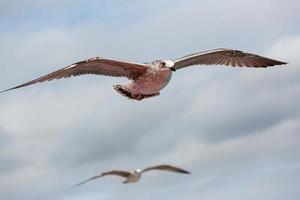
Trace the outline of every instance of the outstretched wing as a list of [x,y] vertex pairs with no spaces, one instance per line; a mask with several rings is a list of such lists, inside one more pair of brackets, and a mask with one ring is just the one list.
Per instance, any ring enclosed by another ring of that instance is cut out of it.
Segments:
[[114,171],[105,172],[99,175],[94,176],[90,178],[75,185],[72,187],[76,187],[86,183],[95,179],[100,178],[107,175],[114,175],[123,177],[127,178],[130,174],[130,173],[126,171],[112,170]]
[[158,166],[153,166],[146,168],[143,170],[142,171],[142,172],[146,172],[152,170],[159,170],[168,171],[180,173],[189,174],[191,173],[185,170],[174,166],[168,165],[156,165]]
[[217,49],[209,51],[188,55],[179,59],[175,60],[175,64],[173,68],[176,70],[193,65],[221,65],[245,67],[265,67],[277,65],[287,64],[287,63],[275,60],[257,55],[236,50],[221,48],[222,49]]
[[121,77],[126,77],[130,79],[137,77],[146,71],[149,65],[136,63],[104,58],[96,57],[90,59],[78,62],[56,71],[36,79],[17,86],[3,91],[4,92],[15,89],[42,82],[49,81],[56,79],[67,78],[74,76],[78,76],[86,74],[104,75],[108,76]]

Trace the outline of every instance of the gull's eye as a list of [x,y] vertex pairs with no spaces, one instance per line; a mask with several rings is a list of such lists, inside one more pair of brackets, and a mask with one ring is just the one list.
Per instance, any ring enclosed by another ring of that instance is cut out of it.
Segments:
[[162,62],[162,65],[165,66],[167,64],[164,62]]

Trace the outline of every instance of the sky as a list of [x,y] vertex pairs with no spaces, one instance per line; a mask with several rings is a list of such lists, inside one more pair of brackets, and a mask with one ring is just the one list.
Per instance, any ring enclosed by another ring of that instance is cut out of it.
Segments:
[[[140,62],[147,62],[158,59],[175,59],[188,54],[223,47],[237,49],[269,57],[290,63],[287,65],[264,69],[234,68],[219,66],[196,66],[175,72],[169,85],[162,91],[160,96],[139,102],[126,99],[113,90],[112,85],[126,83],[127,79],[96,76],[86,76],[44,83],[1,94],[0,101],[0,199],[11,200],[59,200],[144,199],[239,200],[262,199],[267,200],[300,199],[300,111],[299,107],[300,91],[300,39],[299,14],[300,0],[239,0],[218,1],[214,0],[162,1],[155,0],[75,1],[0,0],[0,91],[46,74],[75,62],[96,56],[102,56]],[[192,175],[152,172],[144,175],[139,183],[124,185],[119,177],[106,177],[71,190],[72,185],[106,170],[117,169],[129,170],[164,163],[178,166],[190,171]]]

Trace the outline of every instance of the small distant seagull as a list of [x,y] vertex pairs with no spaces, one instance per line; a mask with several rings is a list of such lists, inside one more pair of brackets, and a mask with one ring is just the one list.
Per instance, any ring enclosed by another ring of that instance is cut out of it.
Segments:
[[151,97],[158,96],[160,92],[169,82],[173,72],[179,69],[194,65],[225,65],[229,66],[265,68],[270,66],[286,64],[286,63],[257,55],[235,50],[222,48],[209,51],[188,55],[173,61],[169,60],[158,60],[148,63],[139,63],[129,62],[113,59],[97,57],[75,63],[66,67],[31,81],[3,91],[4,92],[11,90],[46,81],[50,81],[56,79],[66,78],[88,74],[102,75],[118,77],[127,77],[130,81],[127,85],[114,85],[115,90],[122,95],[131,99],[140,100]]
[[94,176],[88,179],[73,186],[74,187],[76,187],[86,183],[92,180],[103,177],[103,176],[110,175],[120,176],[125,178],[125,182],[124,180],[123,183],[134,183],[138,181],[141,177],[142,173],[152,170],[159,170],[168,171],[186,174],[190,174],[191,173],[187,171],[170,165],[156,165],[158,166],[154,166],[143,169],[145,170],[137,169],[136,169],[132,171],[126,171],[114,170],[102,173],[102,174]]

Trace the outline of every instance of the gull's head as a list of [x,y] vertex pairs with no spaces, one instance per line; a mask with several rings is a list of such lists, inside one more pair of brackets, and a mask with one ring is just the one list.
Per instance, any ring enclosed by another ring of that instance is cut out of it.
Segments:
[[160,67],[163,68],[168,68],[172,70],[175,63],[173,61],[169,60],[160,60],[159,63]]
[[135,169],[134,168],[133,173],[138,174],[142,172],[142,170],[140,169]]

